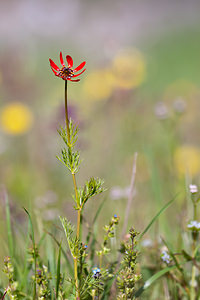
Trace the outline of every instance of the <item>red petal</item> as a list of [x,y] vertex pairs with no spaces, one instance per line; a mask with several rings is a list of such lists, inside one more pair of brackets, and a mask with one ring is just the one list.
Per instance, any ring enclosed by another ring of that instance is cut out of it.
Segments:
[[59,71],[60,70],[56,64],[50,59],[49,59],[51,67],[52,67],[56,70]]
[[69,78],[70,79],[66,79],[73,82],[79,82],[81,80],[79,79],[73,80]]
[[68,63],[68,67],[71,68],[73,67],[73,60],[71,56],[67,55],[66,58]]
[[74,72],[76,72],[80,70],[85,66],[86,62],[85,61],[81,63],[78,67],[74,69]]
[[51,67],[52,70],[57,77],[58,75],[58,73]]
[[81,73],[74,75],[73,78],[78,76],[82,74],[86,69],[84,69]]
[[62,52],[60,52],[60,61],[63,67],[64,65],[65,67],[63,59]]

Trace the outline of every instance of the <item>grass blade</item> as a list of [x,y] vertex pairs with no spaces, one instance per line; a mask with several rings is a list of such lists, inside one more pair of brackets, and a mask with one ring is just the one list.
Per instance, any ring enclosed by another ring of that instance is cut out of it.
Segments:
[[[29,220],[30,228],[31,235],[30,236],[32,241],[34,252],[34,270],[35,278],[36,280],[36,250],[35,243],[34,232],[33,225],[30,214],[29,213],[26,209],[25,207],[24,210],[28,216]],[[36,298],[36,281],[35,279],[34,282],[33,296],[33,300],[37,299]]]
[[141,234],[139,238],[140,240],[143,236],[149,229],[161,214],[163,212],[173,203],[177,196],[176,194],[175,197],[162,207],[161,209],[154,217],[147,226]]
[[14,249],[13,244],[14,246],[13,239],[12,228],[11,223],[10,210],[8,198],[6,191],[5,194],[6,210],[6,219],[7,229],[8,239],[9,251],[10,257],[12,257],[13,259],[14,253]]
[[96,221],[105,203],[107,199],[107,198],[106,196],[99,206],[94,218],[92,223],[93,225]]
[[68,272],[69,270],[70,275],[73,275],[73,268],[71,264],[70,260],[67,255],[66,252],[61,245],[58,240],[57,240],[53,234],[47,231],[46,232],[55,242],[59,247],[61,246],[61,250],[67,264]]
[[60,243],[58,258],[57,265],[57,274],[56,289],[56,300],[58,297],[59,288],[60,280],[60,269],[61,255],[61,248],[62,250],[61,245]]
[[99,215],[107,199],[107,197],[106,196],[99,206],[92,222],[92,224],[90,228],[89,229],[88,234],[86,238],[86,243],[89,244],[92,237],[92,240],[90,246],[91,251],[90,252],[90,259],[92,266],[94,262],[95,249],[95,246],[97,241],[96,240],[97,230],[98,232],[97,226],[98,228],[97,223],[98,225],[97,220]]
[[[133,296],[136,297],[142,296],[140,295],[148,288],[158,279],[168,272],[177,267],[176,266],[176,265],[168,267],[167,267],[153,275],[153,276],[149,278],[141,288],[135,292]],[[134,299],[133,297],[132,299]]]
[[41,237],[37,244],[38,250],[40,248],[44,241],[46,236],[46,232],[44,232]]

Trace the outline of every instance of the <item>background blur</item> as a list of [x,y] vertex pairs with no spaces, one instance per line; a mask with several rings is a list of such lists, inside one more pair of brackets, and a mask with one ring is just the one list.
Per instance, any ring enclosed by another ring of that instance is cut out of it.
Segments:
[[108,192],[87,204],[85,213],[86,219],[90,221],[101,201],[106,198],[103,213],[98,221],[102,224],[107,223],[113,214],[118,214],[123,222],[133,161],[134,152],[138,152],[136,183],[136,193],[133,201],[129,224],[141,231],[164,204],[178,194],[175,204],[160,218],[160,233],[173,237],[172,229],[181,225],[189,216],[185,213],[187,205],[187,187],[189,183],[199,184],[200,164],[200,124],[199,120],[200,98],[200,1],[193,1],[121,0],[105,1],[90,0],[56,1],[8,1],[0,1],[0,172],[0,233],[5,243],[0,252],[6,251],[5,208],[5,189],[8,194],[16,230],[26,229],[26,217],[22,207],[24,206],[34,213],[36,226],[42,231],[41,221],[45,221],[47,226],[54,226],[49,221],[57,222],[60,214],[74,220],[73,206],[71,195],[73,191],[71,177],[57,159],[62,143],[57,133],[60,124],[64,125],[64,81],[54,76],[49,65],[49,58],[59,65],[59,52],[73,56],[75,66],[79,65],[83,60],[87,60],[87,69],[79,83],[69,83],[69,97],[70,115],[80,126],[79,145],[83,161],[78,176],[78,183],[82,184],[91,176],[98,176],[104,179]]

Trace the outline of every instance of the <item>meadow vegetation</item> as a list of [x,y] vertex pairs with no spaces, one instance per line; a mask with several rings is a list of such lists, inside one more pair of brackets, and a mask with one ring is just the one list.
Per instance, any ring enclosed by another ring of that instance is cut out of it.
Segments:
[[[79,82],[69,82],[77,79],[72,71],[82,72],[83,66],[73,69],[72,61],[67,57],[68,70],[63,69],[63,58],[59,68],[49,61],[54,73],[59,79],[41,74],[34,80],[34,73],[30,73],[32,88],[45,78],[44,86],[49,89],[49,97],[41,104],[31,102],[36,95],[31,94],[28,103],[12,101],[1,108],[0,117],[2,131],[1,137],[0,153],[3,159],[2,167],[4,179],[1,189],[1,226],[2,246],[0,250],[2,260],[0,280],[0,299],[6,299],[175,299],[200,299],[199,204],[200,200],[199,185],[200,163],[199,130],[199,71],[196,66],[200,45],[196,39],[196,32],[188,33],[192,47],[186,46],[183,34],[169,36],[149,48],[144,45],[143,51],[133,48],[125,49],[114,56],[112,60],[98,68],[92,68],[88,59],[86,65],[87,69]],[[13,96],[14,91],[7,92],[4,85],[5,95]],[[45,92],[41,88],[40,97]],[[75,62],[80,61],[77,55]]]

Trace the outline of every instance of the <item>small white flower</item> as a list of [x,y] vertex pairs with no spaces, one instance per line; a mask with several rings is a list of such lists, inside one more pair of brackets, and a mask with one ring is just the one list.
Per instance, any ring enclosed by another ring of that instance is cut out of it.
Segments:
[[122,198],[123,197],[123,193],[121,187],[115,186],[117,187],[113,187],[110,192],[110,196],[112,200],[117,200]]
[[[128,197],[130,193],[130,187],[120,188],[122,187],[116,186],[112,188],[111,187],[110,196],[112,200],[118,200],[124,198],[128,198]],[[135,195],[135,191],[134,193],[133,197]]]
[[43,269],[46,274],[48,270],[47,266],[43,265]]
[[151,239],[144,239],[141,244],[142,244],[143,247],[148,247],[146,248],[151,247],[153,246],[153,243]]
[[162,261],[168,264],[170,263],[171,259],[169,254],[165,251],[163,251],[161,255],[161,257]]
[[193,194],[198,192],[198,188],[197,185],[193,184],[190,184],[189,187],[190,192]]
[[200,222],[198,222],[195,220],[191,221],[190,222],[187,226],[187,228],[194,230],[200,231],[198,230],[200,230]]
[[190,280],[189,285],[195,288],[199,285],[198,284],[196,280],[192,281],[193,280]]

